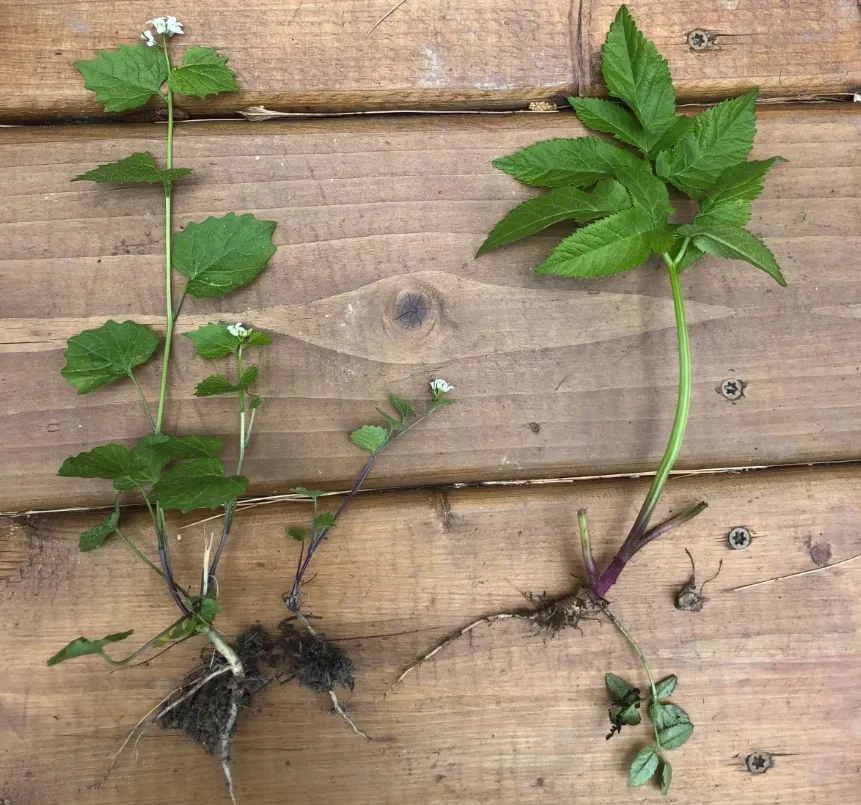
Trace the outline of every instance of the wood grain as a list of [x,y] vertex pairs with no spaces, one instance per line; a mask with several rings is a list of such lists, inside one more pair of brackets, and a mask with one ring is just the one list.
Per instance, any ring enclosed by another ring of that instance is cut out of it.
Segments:
[[[523,488],[443,489],[361,496],[318,557],[317,576],[305,589],[305,604],[326,631],[349,647],[357,667],[357,688],[349,703],[354,717],[375,739],[366,745],[328,713],[327,702],[291,684],[270,688],[242,720],[234,749],[234,774],[242,802],[334,805],[593,801],[596,789],[605,805],[631,803],[624,776],[626,765],[648,736],[645,727],[627,729],[607,742],[605,670],[646,684],[633,652],[609,624],[592,623],[544,642],[519,622],[497,623],[444,650],[383,702],[378,699],[403,666],[445,634],[482,614],[525,604],[520,591],[563,593],[583,571],[574,533],[576,508],[587,506],[599,560],[607,563],[646,488],[643,481],[614,481]],[[676,673],[681,680],[674,699],[689,711],[697,727],[689,744],[672,753],[675,772],[670,803],[808,805],[855,801],[861,738],[852,721],[861,706],[861,611],[857,563],[738,593],[732,587],[814,567],[811,545],[838,561],[861,552],[857,467],[687,477],[671,482],[661,515],[705,498],[710,506],[699,518],[648,547],[625,571],[613,595],[613,610],[637,637],[659,676]],[[97,635],[134,627],[141,639],[175,617],[159,579],[112,542],[96,554],[76,554],[77,532],[95,521],[94,514],[43,516],[30,524],[28,560],[0,588],[0,620],[4,625],[0,794],[7,802],[134,805],[228,801],[217,764],[176,734],[150,732],[141,740],[137,761],[130,751],[98,792],[92,788],[128,729],[179,681],[200,647],[187,642],[146,667],[110,675],[99,662],[83,660],[48,669],[44,660],[76,634]],[[297,545],[283,535],[284,524],[303,525],[307,507],[279,504],[241,513],[221,573],[223,628],[230,636],[257,618],[272,627],[285,614],[279,598],[291,579]],[[724,565],[702,614],[673,609],[672,596],[691,572],[683,547],[694,555],[700,582]],[[194,583],[206,526],[193,526],[171,547],[180,578]],[[753,748],[777,753],[775,769],[752,778],[740,766]],[[747,551],[728,551],[725,533],[741,523],[751,528],[755,540]],[[144,546],[152,544],[142,518],[130,514],[128,532]],[[646,786],[634,801],[662,802],[658,790]]]
[[[245,466],[257,492],[283,492],[297,484],[348,489],[365,459],[347,440],[347,431],[376,417],[375,409],[391,391],[420,400],[431,377],[443,377],[456,386],[456,402],[387,453],[370,480],[377,486],[652,471],[663,450],[675,405],[676,348],[668,281],[656,264],[616,277],[581,283],[532,274],[564,228],[474,260],[472,255],[494,223],[531,191],[491,167],[491,159],[541,139],[583,133],[569,115],[342,121],[257,124],[187,124],[178,134],[177,162],[197,172],[176,194],[177,224],[236,209],[276,220],[276,258],[255,285],[221,300],[189,300],[180,325],[186,329],[211,319],[240,320],[271,329],[278,346],[260,354],[261,390],[266,399]],[[860,109],[809,108],[765,111],[753,156],[781,154],[790,162],[775,169],[754,209],[753,229],[767,240],[784,268],[790,287],[781,290],[763,273],[739,262],[706,260],[684,277],[694,355],[693,411],[680,467],[723,467],[855,459],[861,418],[859,238]],[[6,459],[0,467],[0,511],[104,503],[110,498],[104,482],[56,478],[62,459],[101,442],[134,440],[146,426],[131,384],[119,384],[79,398],[60,376],[65,339],[82,328],[129,316],[158,326],[162,312],[161,202],[158,191],[67,183],[72,175],[135,150],[163,150],[157,128],[86,127],[0,131],[0,183],[9,190],[0,209],[0,318],[0,427]],[[233,407],[225,398],[194,399],[193,386],[213,369],[192,357],[189,339],[180,337],[167,423],[180,431],[213,432],[235,447]],[[420,325],[399,317],[398,301],[422,295],[429,313]],[[745,397],[733,405],[716,391],[727,376],[746,382]],[[154,363],[141,373],[144,387],[155,394],[158,368]]]
[[[187,44],[213,46],[228,57],[237,74],[243,93],[200,101],[182,98],[181,109],[197,115],[228,114],[258,103],[279,110],[334,110],[522,108],[532,100],[558,100],[571,93],[593,94],[601,91],[598,52],[619,2],[608,0],[542,0],[528,4],[511,0],[408,0],[368,37],[365,32],[394,4],[394,0],[291,0],[214,4],[198,0],[177,0],[171,10],[188,26],[185,40],[174,42],[178,53]],[[843,92],[855,90],[861,78],[857,50],[861,21],[855,0],[756,0],[693,0],[669,3],[656,0],[632,0],[631,11],[668,58],[682,99],[726,97],[758,84],[768,96]],[[72,66],[75,60],[93,58],[95,51],[135,42],[154,8],[142,0],[80,0],[58,3],[53,0],[25,0],[0,21],[5,54],[0,71],[4,92],[0,102],[0,120],[20,120],[104,115]],[[694,51],[687,44],[688,32],[705,28],[713,42],[706,50]]]

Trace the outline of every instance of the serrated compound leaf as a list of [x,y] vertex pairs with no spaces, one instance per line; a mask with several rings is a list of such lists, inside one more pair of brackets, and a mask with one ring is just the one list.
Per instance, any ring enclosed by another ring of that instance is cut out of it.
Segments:
[[661,777],[661,792],[663,796],[667,796],[671,785],[672,777],[672,766],[665,758],[662,762]]
[[389,401],[392,406],[401,416],[403,423],[416,416],[414,409],[404,400],[394,393],[389,393]]
[[102,522],[81,533],[79,537],[79,550],[82,552],[87,552],[98,549],[116,530],[120,516],[119,499],[115,503],[114,511]]
[[68,644],[47,661],[47,666],[52,666],[64,661],[78,657],[95,654],[102,654],[106,645],[124,640],[133,634],[133,630],[120,633],[111,634],[97,640],[90,640],[84,637],[77,638]]
[[130,156],[111,163],[104,164],[73,178],[71,181],[92,181],[98,183],[143,183],[152,184],[158,182],[170,183],[191,173],[191,169],[175,168],[162,170],[158,168],[152,155],[148,152],[136,152]]
[[651,702],[649,709],[650,716],[659,730],[683,723],[691,723],[688,714],[681,708],[671,703]]
[[377,425],[365,425],[353,431],[350,435],[350,440],[358,447],[370,453],[374,453],[382,447],[388,441],[389,433],[385,428]]
[[577,115],[584,125],[593,130],[611,134],[621,141],[639,149],[644,153],[648,153],[648,141],[645,133],[637,118],[627,109],[618,103],[598,98],[578,98],[572,97],[568,99]]
[[255,365],[250,365],[243,373],[239,380],[238,386],[242,391],[247,391],[252,384],[257,380],[258,374],[258,367]]
[[649,256],[655,241],[655,226],[650,214],[641,207],[635,207],[617,214],[601,219],[579,230],[561,242],[546,260],[535,269],[536,273],[582,278],[605,276],[623,272],[641,265]]
[[668,129],[661,135],[659,139],[652,144],[649,150],[650,155],[654,155],[660,152],[671,148],[676,145],[682,137],[692,130],[694,123],[694,118],[682,115],[677,115],[672,122]]
[[618,703],[625,702],[630,693],[634,691],[635,687],[617,675],[610,673],[605,673],[605,683],[608,691],[613,701]]
[[675,96],[668,64],[652,42],[647,39],[637,27],[627,8],[623,4],[611,25],[602,50],[602,73],[610,94],[624,101],[633,111],[643,128],[654,142],[673,122],[675,111]]
[[239,92],[234,73],[227,65],[227,58],[220,56],[214,49],[201,47],[189,47],[185,52],[182,65],[172,70],[168,79],[169,87],[180,95],[203,98],[223,92]]
[[327,528],[334,527],[336,522],[333,513],[321,513],[316,516],[314,523],[316,529]]
[[650,780],[654,775],[658,767],[659,759],[653,746],[647,746],[641,749],[629,768],[628,783],[629,787],[641,786]]
[[200,223],[191,223],[173,239],[173,263],[177,270],[188,277],[186,292],[195,297],[207,298],[225,295],[249,283],[263,271],[276,248],[271,241],[276,222],[259,220],[252,214],[237,215],[231,212],[221,218],[211,217]]
[[58,473],[62,477],[99,478],[111,480],[127,475],[133,471],[135,467],[134,455],[124,446],[116,443],[110,443],[76,455],[68,458],[63,463]]
[[287,527],[286,532],[290,537],[298,542],[301,542],[311,537],[311,533],[309,529],[291,527]]
[[700,113],[695,117],[691,131],[681,138],[674,147],[658,154],[656,161],[657,174],[674,185],[683,192],[693,195],[712,187],[720,176],[727,168],[745,160],[752,148],[755,131],[755,101],[759,90],[754,90],[742,96],[725,101]]
[[223,463],[219,459],[211,458],[200,458],[180,465],[168,471],[153,485],[151,494],[153,499],[165,509],[178,510],[185,513],[202,508],[217,508],[236,499],[246,491],[249,481],[243,476],[225,476]]
[[674,749],[683,745],[691,737],[694,727],[690,722],[682,722],[658,731],[662,747],[665,749]]
[[636,703],[632,703],[620,711],[619,717],[622,723],[631,726],[639,725],[641,722],[641,715]]
[[214,396],[228,393],[237,392],[241,389],[235,384],[225,377],[220,375],[211,375],[196,385],[195,396],[202,397]]
[[766,272],[782,286],[786,287],[786,281],[772,253],[764,243],[746,229],[739,227],[713,227],[701,228],[694,226],[690,229],[693,244],[703,252],[723,258],[743,260]]
[[153,95],[158,93],[167,78],[167,66],[160,48],[149,48],[144,43],[134,47],[123,45],[112,51],[98,51],[95,59],[87,61],[78,61],[73,64],[82,74],[86,88],[96,93],[97,100],[102,103],[108,112],[119,112],[143,106]]
[[254,330],[251,334],[245,341],[245,346],[253,346],[260,347],[272,344],[272,338],[267,334],[265,332]]
[[730,167],[721,174],[710,191],[700,202],[700,207],[695,223],[701,226],[745,226],[751,219],[751,202],[761,194],[765,175],[775,163],[786,161],[781,157],[773,157],[766,160],[744,162]]
[[326,492],[319,490],[312,490],[302,487],[297,487],[290,490],[293,493],[311,499],[315,499],[325,496]]
[[132,369],[146,362],[158,348],[159,340],[155,333],[147,327],[131,321],[120,323],[110,320],[98,328],[84,331],[69,339],[65,353],[66,363],[61,372],[64,378],[82,394],[88,393],[103,386],[131,375]]
[[[235,353],[238,349],[242,342],[241,338],[230,333],[226,325],[210,323],[185,334],[193,342],[197,356],[208,360],[222,358]],[[252,332],[252,336],[257,334]]]
[[669,192],[665,182],[655,176],[651,171],[647,163],[638,160],[634,162],[627,162],[617,165],[614,172],[615,178],[625,187],[631,198],[634,207],[638,207],[647,213],[654,224],[662,228],[666,227],[669,217],[674,211],[669,199]]
[[663,699],[669,697],[677,687],[678,679],[676,675],[671,675],[656,683],[655,688],[658,699]]
[[492,249],[504,246],[542,230],[560,221],[569,220],[584,223],[621,211],[631,206],[631,199],[621,183],[604,178],[596,187],[594,192],[587,192],[572,186],[554,188],[547,193],[524,202],[513,209],[499,222],[479,249],[476,256],[481,255]]
[[525,148],[512,155],[494,160],[493,165],[530,186],[547,187],[559,187],[569,185],[579,187],[588,186],[603,178],[613,177],[614,169],[620,164],[641,162],[637,157],[611,143],[596,137],[583,137],[574,139],[559,138],[540,142]]

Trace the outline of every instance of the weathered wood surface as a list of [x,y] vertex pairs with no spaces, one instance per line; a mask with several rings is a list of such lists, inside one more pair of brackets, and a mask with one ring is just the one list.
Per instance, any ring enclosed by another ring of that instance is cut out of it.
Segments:
[[[487,612],[525,605],[520,590],[561,594],[584,572],[574,531],[577,507],[587,506],[599,559],[608,562],[646,489],[642,480],[531,487],[424,491],[362,496],[318,557],[317,576],[304,590],[306,607],[331,636],[346,639],[357,666],[357,688],[350,701],[352,715],[376,740],[366,745],[328,713],[327,701],[291,685],[271,687],[257,703],[258,715],[244,714],[234,749],[234,773],[241,801],[263,803],[521,803],[597,801],[607,805],[664,801],[651,786],[632,794],[625,786],[625,766],[648,737],[646,727],[630,728],[608,743],[603,672],[610,670],[646,684],[634,654],[612,626],[593,622],[544,642],[518,621],[483,627],[431,660],[382,703],[379,698],[404,665],[450,631]],[[835,562],[861,552],[858,470],[854,467],[691,477],[672,481],[661,514],[705,498],[710,508],[694,521],[653,544],[626,569],[612,597],[614,611],[640,641],[657,674],[681,678],[675,699],[697,724],[692,741],[672,754],[675,772],[670,803],[804,805],[856,802],[861,734],[853,725],[861,704],[861,612],[858,563],[736,593],[732,587],[814,567],[810,546]],[[76,634],[97,635],[134,627],[141,639],[174,618],[169,599],[156,575],[135,564],[116,541],[95,554],[76,554],[77,533],[96,517],[70,514],[36,517],[9,532],[22,561],[0,585],[0,620],[6,625],[0,663],[3,728],[0,732],[0,795],[6,802],[133,805],[228,801],[217,764],[177,735],[150,731],[139,744],[139,758],[128,752],[99,791],[92,789],[126,732],[180,679],[200,647],[186,642],[146,667],[110,675],[96,659],[45,668],[45,659]],[[282,535],[285,523],[303,525],[306,506],[278,504],[241,514],[221,573],[223,628],[230,636],[256,618],[273,627],[284,614],[280,599],[292,576],[297,545]],[[700,582],[724,565],[701,614],[675,611],[671,596],[690,576],[684,546],[693,552]],[[194,583],[206,527],[197,525],[172,546],[180,578]],[[753,748],[777,753],[775,769],[752,778],[739,765]],[[747,551],[728,551],[724,535],[739,523],[753,529],[754,542]],[[151,545],[141,516],[127,532]]]
[[[183,99],[181,106],[194,114],[231,113],[254,104],[289,110],[512,108],[573,93],[594,94],[601,91],[598,54],[618,0],[542,0],[528,4],[512,0],[408,0],[368,37],[368,29],[394,5],[396,0],[294,0],[253,4],[178,0],[171,9],[187,25],[187,39],[175,42],[178,53],[186,43],[216,47],[236,70],[243,93],[198,101]],[[853,91],[861,80],[857,46],[861,30],[861,17],[855,0],[697,0],[670,3],[657,0],[633,0],[628,4],[643,28],[667,56],[681,97],[690,100],[735,94],[757,84],[770,96]],[[5,56],[0,69],[4,92],[0,102],[0,119],[17,120],[105,114],[71,65],[76,59],[91,58],[97,50],[134,42],[154,8],[142,1],[84,0],[59,5],[51,0],[25,0],[0,21]],[[686,42],[689,31],[705,29],[712,43],[705,50],[693,51]]]
[[[240,320],[271,330],[279,345],[260,355],[263,407],[245,468],[259,492],[284,491],[298,483],[347,488],[365,460],[346,438],[348,430],[370,419],[389,391],[420,399],[431,376],[455,383],[457,401],[386,454],[371,479],[377,486],[651,471],[657,465],[671,422],[676,391],[676,345],[669,285],[657,264],[617,277],[581,283],[531,274],[563,229],[473,260],[474,251],[499,217],[532,192],[490,166],[491,159],[541,139],[583,133],[571,115],[555,115],[305,122],[290,124],[189,124],[179,129],[176,161],[197,171],[175,194],[178,224],[234,209],[277,220],[277,252],[269,269],[249,288],[223,300],[187,301],[180,328],[192,328],[211,319]],[[780,153],[790,161],[773,170],[751,226],[774,250],[790,283],[786,290],[744,263],[706,260],[684,277],[695,366],[692,413],[681,468],[742,466],[856,458],[861,417],[859,212],[861,111],[845,106],[763,111],[754,157]],[[133,440],[145,431],[133,386],[122,383],[79,398],[60,376],[66,338],[105,319],[130,317],[159,326],[162,320],[162,206],[158,190],[123,189],[67,182],[81,171],[136,150],[163,148],[158,128],[89,127],[0,131],[0,183],[8,190],[0,212],[3,342],[0,358],[0,423],[5,459],[0,468],[0,511],[106,502],[110,493],[103,482],[56,478],[62,459],[106,440]],[[167,424],[182,431],[213,432],[233,443],[234,414],[229,400],[193,398],[194,385],[212,368],[193,358],[188,340],[180,337]],[[398,303],[421,293],[429,311],[420,326],[399,317]],[[747,382],[744,399],[732,405],[716,389],[727,376]],[[144,388],[156,393],[156,363],[142,372]]]

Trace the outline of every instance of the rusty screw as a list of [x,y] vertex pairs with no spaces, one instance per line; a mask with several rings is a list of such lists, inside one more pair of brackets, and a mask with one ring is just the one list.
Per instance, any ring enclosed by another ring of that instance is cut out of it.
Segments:
[[743,550],[750,546],[752,539],[749,529],[743,526],[737,526],[730,530],[727,536],[727,540],[729,547],[735,550]]
[[687,34],[687,42],[689,47],[695,51],[701,51],[710,47],[713,41],[712,36],[706,31],[702,29],[694,29]]
[[729,378],[722,381],[720,385],[720,393],[728,400],[735,401],[741,398],[743,394],[744,385],[741,380],[734,378]]
[[745,757],[745,768],[752,774],[764,774],[775,765],[773,757],[770,753],[763,751],[756,751]]

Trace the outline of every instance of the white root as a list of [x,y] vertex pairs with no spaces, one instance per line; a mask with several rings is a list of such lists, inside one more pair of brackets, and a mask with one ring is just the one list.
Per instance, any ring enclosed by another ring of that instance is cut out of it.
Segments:
[[329,690],[329,695],[332,701],[335,713],[347,722],[354,732],[357,735],[368,741],[372,740],[366,733],[358,728],[351,718],[333,690]]

